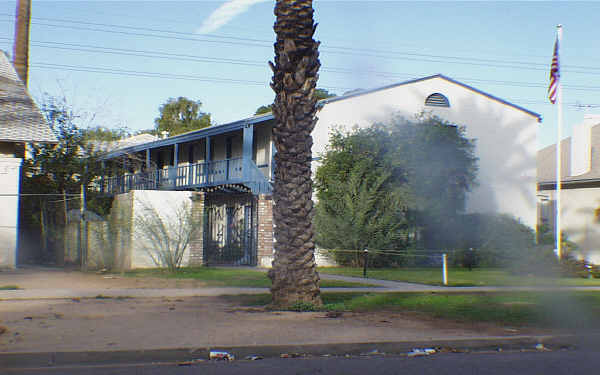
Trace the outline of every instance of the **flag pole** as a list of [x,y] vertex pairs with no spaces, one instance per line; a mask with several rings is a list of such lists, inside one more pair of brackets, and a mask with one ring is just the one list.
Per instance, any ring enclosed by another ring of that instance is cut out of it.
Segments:
[[[558,119],[557,126],[556,166],[556,188],[557,192],[556,201],[556,242],[557,256],[559,260],[562,258],[562,251],[561,214],[561,200],[562,178],[562,154],[561,150],[562,130],[562,86],[560,73],[557,80],[557,115]],[[559,49],[562,45],[562,25],[558,24],[557,27],[557,37]],[[559,73],[560,71],[560,62],[559,64]],[[559,55],[558,50],[556,55]]]

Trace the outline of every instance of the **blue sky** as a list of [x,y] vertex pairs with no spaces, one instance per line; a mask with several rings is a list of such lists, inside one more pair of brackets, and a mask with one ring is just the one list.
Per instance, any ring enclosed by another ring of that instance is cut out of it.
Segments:
[[[268,84],[272,75],[266,61],[273,58],[273,2],[257,0],[212,1],[60,1],[32,0],[30,92],[37,98],[45,92],[64,96],[86,118],[86,123],[114,127],[125,126],[133,130],[152,128],[159,106],[170,97],[185,96],[203,103],[203,111],[211,113],[216,123],[225,123],[252,115],[258,106],[272,102],[274,95]],[[565,25],[562,49],[565,136],[570,134],[571,125],[582,122],[584,113],[600,113],[600,39],[594,15],[600,14],[600,2],[458,2],[338,1],[316,0],[314,4],[322,66],[319,86],[339,94],[357,88],[369,88],[440,73],[541,114],[543,118],[538,138],[540,148],[556,141],[556,109],[546,98],[548,75],[557,24]],[[0,48],[11,52],[14,27],[15,0],[0,2]]]

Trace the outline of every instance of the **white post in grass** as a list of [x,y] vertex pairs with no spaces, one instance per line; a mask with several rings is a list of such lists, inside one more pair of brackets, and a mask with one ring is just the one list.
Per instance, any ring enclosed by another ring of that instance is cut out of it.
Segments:
[[445,252],[442,256],[443,266],[443,283],[444,285],[448,285],[447,266],[447,255]]

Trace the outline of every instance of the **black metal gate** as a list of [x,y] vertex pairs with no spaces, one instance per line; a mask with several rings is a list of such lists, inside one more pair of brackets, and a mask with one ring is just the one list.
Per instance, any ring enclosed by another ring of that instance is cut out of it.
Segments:
[[206,265],[257,265],[257,216],[255,198],[252,194],[207,194],[205,203],[204,258]]

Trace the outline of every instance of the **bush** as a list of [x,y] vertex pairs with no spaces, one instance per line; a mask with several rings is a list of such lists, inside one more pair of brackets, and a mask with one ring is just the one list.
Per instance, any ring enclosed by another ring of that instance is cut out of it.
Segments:
[[455,238],[447,240],[455,250],[452,260],[453,265],[471,268],[478,266],[495,267],[509,265],[527,254],[534,252],[535,242],[535,233],[532,229],[511,216],[503,214],[467,214],[458,217],[453,232]]

